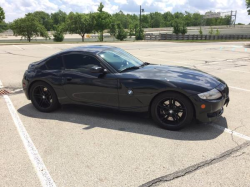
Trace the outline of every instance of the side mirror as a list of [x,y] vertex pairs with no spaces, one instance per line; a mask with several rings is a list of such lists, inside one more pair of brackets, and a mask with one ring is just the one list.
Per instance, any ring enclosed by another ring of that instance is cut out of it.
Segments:
[[91,68],[91,72],[94,73],[102,73],[107,72],[104,70],[107,70],[103,68],[98,66],[94,66]]

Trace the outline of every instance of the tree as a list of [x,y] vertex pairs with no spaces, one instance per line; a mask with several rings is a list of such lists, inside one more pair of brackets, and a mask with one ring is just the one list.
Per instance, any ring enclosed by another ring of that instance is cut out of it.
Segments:
[[84,42],[84,37],[86,33],[90,33],[94,30],[94,26],[95,24],[94,19],[92,14],[86,14],[76,13],[70,12],[67,18],[66,24],[67,30],[69,33],[74,34],[79,34],[82,38],[82,42]]
[[220,35],[220,32],[217,28],[215,35],[218,35],[216,36]]
[[214,35],[214,31],[212,27],[210,27],[209,35],[210,33],[210,35]]
[[130,22],[130,21],[127,15],[126,15],[121,11],[119,11],[119,12],[112,15],[112,18],[116,21],[114,22],[119,23],[121,24],[123,28],[128,29]]
[[53,29],[57,28],[55,27],[62,24],[66,22],[67,14],[64,12],[60,10],[59,11],[51,14],[52,25]]
[[45,30],[49,31],[53,29],[53,24],[50,14],[47,13],[43,11],[36,11],[32,13],[28,13],[27,15],[29,15],[33,14],[34,17],[37,18],[37,19],[41,25],[42,25],[47,29]]
[[200,26],[203,19],[203,16],[199,13],[195,13],[193,14],[192,15],[192,20],[190,24],[190,25],[187,26]]
[[246,0],[247,9],[248,13],[249,16],[250,14],[250,0]]
[[21,36],[26,39],[30,42],[33,37],[37,37],[40,36],[46,38],[46,39],[49,38],[48,34],[44,26],[40,24],[38,20],[32,15],[27,15],[23,18],[21,18],[14,20],[10,27],[13,31],[15,36]]
[[179,35],[181,32],[181,28],[180,21],[178,20],[174,20],[173,25],[173,33],[177,35]]
[[155,13],[151,13],[149,14],[150,20],[150,24],[149,24],[151,28],[159,28],[161,27],[163,23],[162,14],[158,12],[153,12]]
[[165,12],[162,16],[163,16],[164,26],[167,27],[172,27],[172,22],[174,18],[172,13],[168,11],[169,12]]
[[104,30],[109,28],[111,21],[111,15],[108,13],[104,11],[103,10],[104,6],[101,2],[98,8],[98,11],[99,12],[95,13],[95,21],[96,19],[95,30],[98,32],[100,32],[100,41],[103,41],[103,32]]
[[131,25],[129,27],[129,33],[130,39],[134,34],[134,27],[135,26]]
[[180,33],[184,36],[187,32],[187,27],[185,23],[182,23],[180,29]]
[[65,27],[62,23],[62,25],[57,25],[55,29],[55,31],[53,35],[54,38],[52,39],[56,42],[62,42],[64,39],[64,35]]
[[110,26],[110,30],[109,31],[111,36],[114,37],[115,37],[117,32],[117,28],[115,23],[111,23]]
[[136,26],[138,27],[134,27],[136,28],[135,31],[135,39],[138,40],[143,40],[144,38],[144,31],[141,27],[140,29],[137,24]]
[[3,9],[2,8],[1,6],[0,9],[0,24],[5,18],[5,13]]
[[184,18],[184,14],[181,12],[175,12],[173,15],[174,19],[182,20]]
[[135,23],[133,27],[134,27],[134,32],[135,34],[139,32],[139,24],[137,23]]
[[117,26],[117,30],[116,39],[118,39],[118,40],[122,41],[127,38],[127,33],[122,26],[121,23],[118,23]]
[[192,18],[193,14],[187,11],[186,10],[183,18],[182,21],[185,22],[185,25],[192,25]]
[[201,26],[200,27],[199,33],[202,37],[203,33]]
[[9,24],[3,21],[3,22],[0,23],[0,33],[1,33],[9,29]]

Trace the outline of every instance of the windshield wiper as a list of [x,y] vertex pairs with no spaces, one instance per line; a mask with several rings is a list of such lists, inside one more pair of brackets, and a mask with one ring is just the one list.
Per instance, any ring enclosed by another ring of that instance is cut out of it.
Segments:
[[124,69],[120,71],[120,73],[125,71],[135,69],[139,69],[139,67],[137,66],[131,66],[133,67],[129,67]]
[[145,62],[140,66],[143,67],[151,64],[147,62]]

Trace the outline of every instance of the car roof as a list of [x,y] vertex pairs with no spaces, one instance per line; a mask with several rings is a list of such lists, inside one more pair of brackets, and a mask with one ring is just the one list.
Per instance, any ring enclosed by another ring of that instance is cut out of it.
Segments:
[[104,45],[86,45],[88,46],[83,45],[85,46],[80,46],[67,49],[63,51],[62,52],[62,53],[69,52],[73,52],[80,51],[84,52],[95,53],[95,54],[100,52],[104,50],[111,49],[115,49],[116,47]]
[[38,64],[41,62],[47,61],[46,60],[58,55],[61,55],[68,52],[86,52],[96,54],[102,51],[109,49],[117,49],[116,47],[104,45],[85,45],[83,46],[79,46],[67,49],[64,50],[54,54],[41,60],[37,62]]

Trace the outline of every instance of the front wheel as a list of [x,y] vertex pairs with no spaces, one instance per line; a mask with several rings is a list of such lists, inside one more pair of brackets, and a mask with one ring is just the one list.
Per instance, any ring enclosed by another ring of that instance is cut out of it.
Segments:
[[151,114],[153,119],[163,128],[169,130],[179,130],[183,128],[191,123],[194,115],[194,112],[192,104],[186,97],[181,94],[172,92],[168,92],[170,93],[165,93],[161,94],[155,98],[152,104],[151,109]]
[[53,88],[48,84],[44,82],[35,82],[32,86],[30,92],[30,96],[32,103],[35,107],[38,110],[42,112],[51,112],[57,109],[59,105],[59,104],[56,93],[55,92]]

